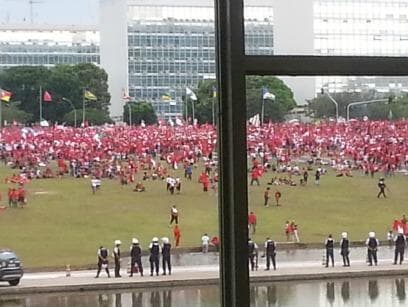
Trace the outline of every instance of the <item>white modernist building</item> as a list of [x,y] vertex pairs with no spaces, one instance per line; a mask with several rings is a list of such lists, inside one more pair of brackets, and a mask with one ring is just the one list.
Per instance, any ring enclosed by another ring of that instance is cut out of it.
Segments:
[[[215,78],[214,0],[100,0],[99,26],[0,25],[0,69],[20,65],[41,65],[50,66],[61,63],[70,64],[89,62],[101,65],[108,73],[109,90],[111,94],[111,116],[116,119],[121,119],[125,102],[123,97],[128,95],[139,101],[144,100],[152,102],[159,116],[167,118],[180,115],[182,111],[182,102],[186,87],[195,88],[201,80]],[[408,56],[408,0],[245,0],[245,36],[247,54],[272,55],[359,55]],[[311,78],[278,76],[283,78],[292,89],[299,105],[304,104],[306,100],[314,97],[321,87],[327,87],[331,92],[338,91],[376,89],[381,92],[392,91],[400,92],[408,90],[407,78],[387,78],[323,77]],[[162,101],[162,95],[171,96],[171,101]]]

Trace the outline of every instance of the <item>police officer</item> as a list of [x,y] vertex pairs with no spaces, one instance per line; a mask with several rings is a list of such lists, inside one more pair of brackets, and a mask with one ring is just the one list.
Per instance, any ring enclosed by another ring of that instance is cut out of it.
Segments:
[[375,232],[369,232],[369,237],[366,241],[366,245],[368,249],[367,252],[368,252],[368,256],[369,266],[371,266],[373,265],[373,259],[376,266],[378,262],[377,259],[377,250],[379,245],[379,241],[377,240],[375,236]]
[[248,241],[248,255],[249,261],[251,265],[251,271],[254,271],[255,267],[255,257],[257,256],[257,252],[258,248],[257,244],[254,242],[249,238]]
[[131,268],[129,277],[132,277],[133,275],[133,271],[136,264],[137,264],[139,271],[141,276],[143,276],[143,268],[141,260],[141,253],[142,253],[140,245],[138,239],[134,238],[132,240],[132,244],[130,248],[131,266]]
[[340,254],[342,255],[343,261],[343,267],[350,266],[349,254],[350,252],[349,247],[349,243],[348,236],[347,232],[342,232],[341,237],[342,235],[342,239],[340,241],[340,247],[341,251]]
[[404,259],[404,252],[406,244],[406,238],[404,235],[402,230],[400,230],[399,229],[398,234],[394,240],[395,242],[395,250],[394,265],[398,264],[397,263],[398,255],[400,260],[399,263],[401,265]]
[[272,264],[275,271],[276,269],[276,243],[268,237],[267,239],[266,237],[265,245],[266,263],[266,270],[270,270],[270,263],[272,259]]
[[97,264],[98,268],[95,278],[98,278],[102,268],[106,268],[105,269],[109,279],[110,278],[110,274],[108,266],[109,261],[108,258],[109,253],[108,249],[102,246],[100,246],[97,252],[98,262]]
[[329,235],[325,242],[326,254],[326,263],[325,267],[327,268],[329,263],[329,257],[331,260],[332,265],[334,268],[334,241],[331,234],[329,234]]
[[152,240],[152,241],[149,246],[150,254],[149,260],[150,262],[150,272],[151,270],[150,276],[153,276],[154,269],[156,272],[157,277],[159,274],[159,256],[160,252],[159,239],[156,237],[155,236]]
[[170,245],[169,240],[167,237],[163,237],[165,238],[162,238],[163,245],[162,246],[162,261],[163,275],[166,275],[166,265],[167,267],[169,275],[171,275],[171,243]]
[[120,264],[121,260],[120,251],[121,241],[119,240],[115,240],[114,245],[115,243],[115,246],[113,250],[113,256],[115,264],[115,278],[119,278],[121,277],[120,272]]
[[377,196],[378,199],[381,195],[383,195],[384,198],[386,198],[385,191],[386,185],[384,179],[385,178],[380,178],[378,183],[378,187],[380,190]]

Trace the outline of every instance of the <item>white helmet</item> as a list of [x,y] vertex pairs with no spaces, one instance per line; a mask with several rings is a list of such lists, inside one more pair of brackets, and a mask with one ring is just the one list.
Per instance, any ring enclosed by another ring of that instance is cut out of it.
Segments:
[[369,232],[369,234],[368,234],[370,238],[375,238],[375,232]]
[[138,239],[134,238],[132,240],[132,244],[139,244],[139,243]]
[[342,238],[345,238],[343,239],[347,238],[348,235],[347,232],[342,232],[341,234]]
[[153,237],[152,242],[158,242],[159,240],[157,237]]
[[121,241],[119,240],[115,240],[114,243],[116,245],[121,245]]
[[169,238],[165,237],[164,237],[160,240],[162,240],[162,242],[166,244],[169,243]]

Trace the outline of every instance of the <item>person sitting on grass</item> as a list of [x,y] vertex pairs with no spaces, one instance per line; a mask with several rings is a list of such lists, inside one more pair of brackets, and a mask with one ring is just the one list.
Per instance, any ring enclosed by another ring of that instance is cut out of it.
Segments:
[[146,190],[144,186],[141,182],[138,182],[135,187],[133,191],[136,192],[145,192]]

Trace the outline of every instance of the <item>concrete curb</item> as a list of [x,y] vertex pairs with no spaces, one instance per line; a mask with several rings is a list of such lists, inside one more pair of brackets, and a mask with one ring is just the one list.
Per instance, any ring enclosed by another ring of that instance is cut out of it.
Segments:
[[[37,286],[0,287],[0,296],[16,296],[36,294],[70,293],[104,291],[129,290],[145,290],[173,288],[208,286],[219,284],[219,278],[213,276],[190,278],[184,278],[175,274],[172,280],[166,279],[144,281],[137,279],[126,281],[112,279],[111,281],[107,279],[96,283],[84,283],[72,284],[75,280],[71,279],[67,279],[68,284]],[[259,274],[251,276],[250,280],[252,284],[258,284],[278,282],[284,282],[329,280],[359,278],[398,277],[408,276],[408,269],[399,269],[378,268],[368,269],[361,267],[354,271],[330,271],[330,268],[326,270],[318,269],[314,272],[300,273],[285,273],[274,275],[268,275],[260,271],[253,274]],[[215,273],[209,275],[217,275]]]

